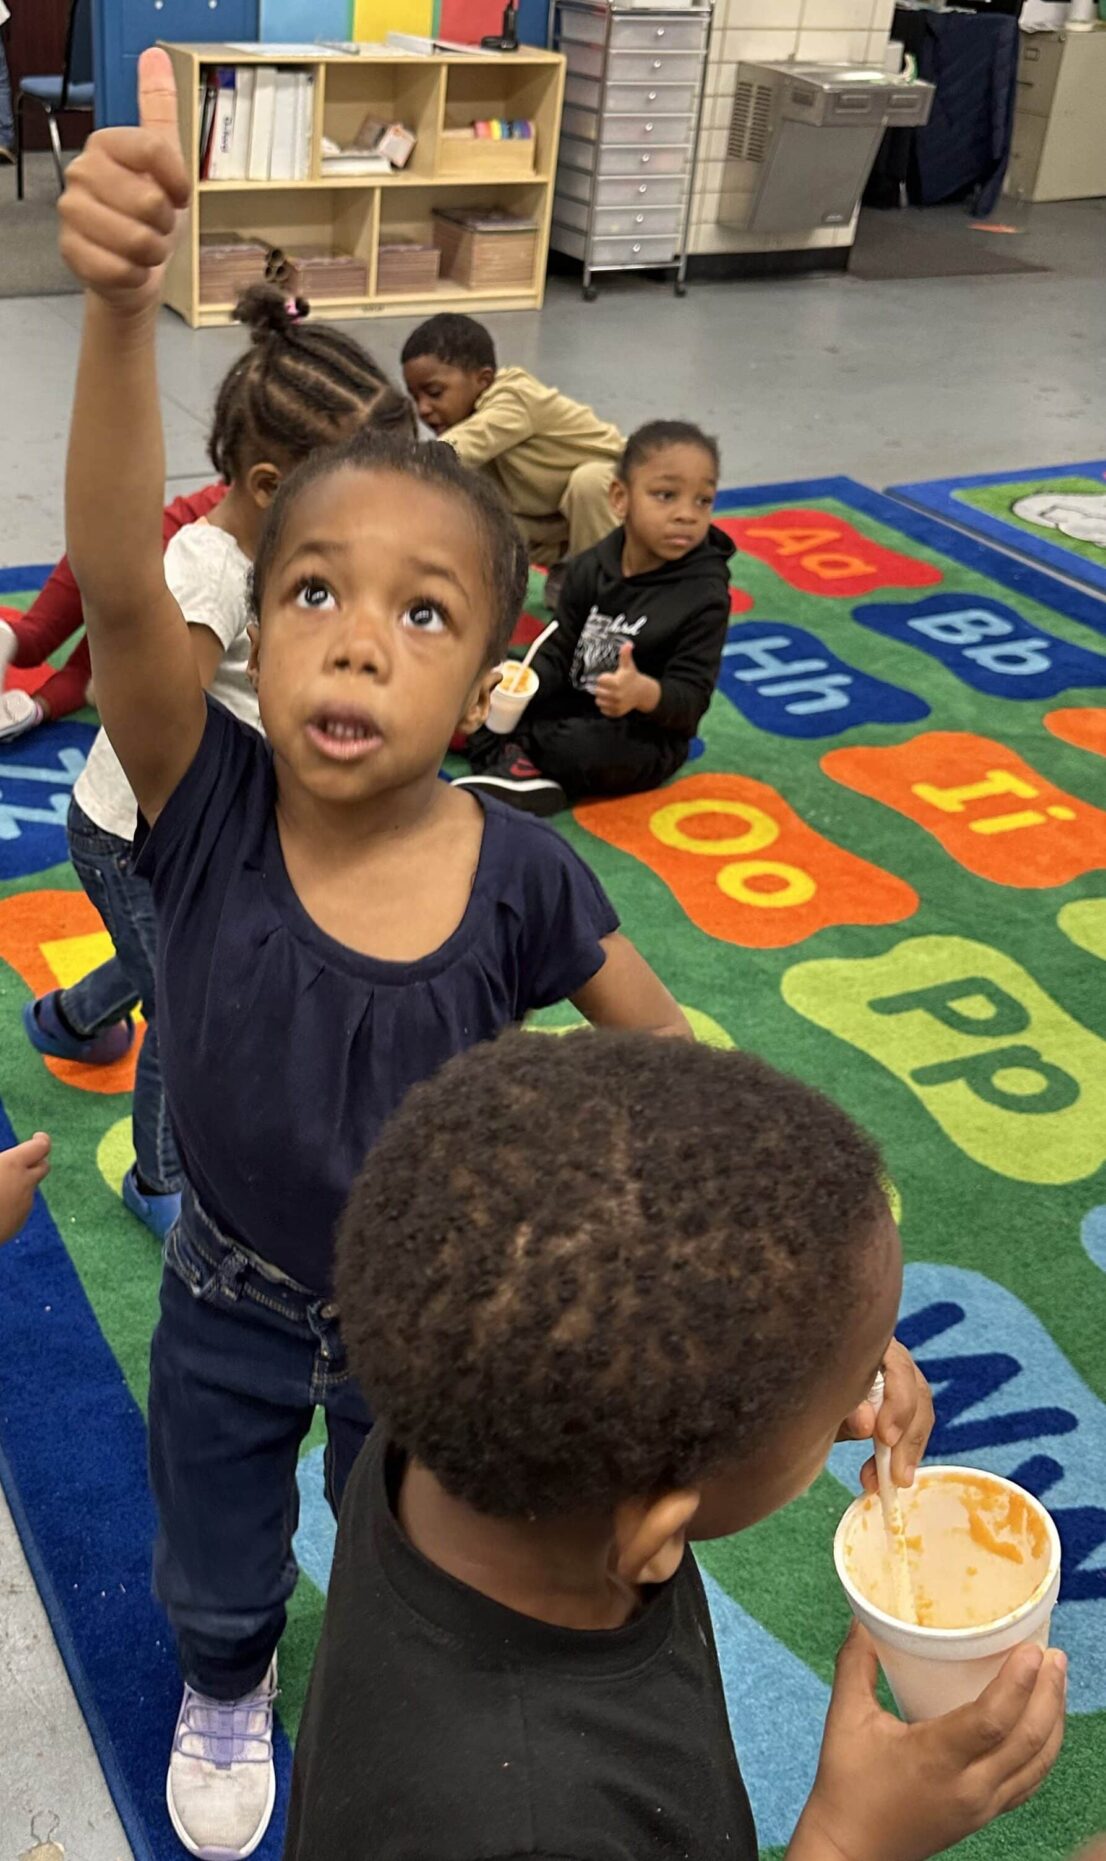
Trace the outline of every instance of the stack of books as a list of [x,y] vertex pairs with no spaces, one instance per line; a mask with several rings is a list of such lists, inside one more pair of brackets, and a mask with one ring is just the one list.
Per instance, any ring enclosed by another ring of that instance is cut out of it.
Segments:
[[438,247],[403,238],[393,237],[379,244],[377,266],[377,289],[381,294],[412,295],[433,292],[438,282],[441,257]]
[[199,236],[199,302],[206,305],[234,303],[242,291],[266,279],[270,249],[265,243],[233,232],[201,232]]
[[537,222],[532,218],[516,215],[499,208],[435,208],[432,213],[434,242],[442,252],[442,275],[470,289],[485,291],[533,285],[538,239]]
[[200,89],[200,178],[212,181],[304,180],[310,178],[315,114],[315,74],[312,68],[286,68],[245,64],[234,67],[206,67]]
[[286,248],[280,256],[283,262],[279,271],[280,286],[287,289],[291,295],[300,296],[312,301],[341,298],[359,299],[367,296],[367,263],[352,254],[326,245],[298,244],[294,249]]

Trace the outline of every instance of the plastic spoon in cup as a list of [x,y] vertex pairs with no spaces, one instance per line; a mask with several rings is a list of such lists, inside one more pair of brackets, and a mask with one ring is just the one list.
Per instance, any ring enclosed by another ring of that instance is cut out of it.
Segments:
[[[879,1490],[888,1554],[891,1564],[897,1613],[903,1621],[916,1625],[918,1618],[910,1571],[904,1524],[898,1493],[891,1474],[891,1448],[876,1437],[873,1442]],[[884,1374],[879,1371],[868,1398],[878,1418],[884,1399]]]

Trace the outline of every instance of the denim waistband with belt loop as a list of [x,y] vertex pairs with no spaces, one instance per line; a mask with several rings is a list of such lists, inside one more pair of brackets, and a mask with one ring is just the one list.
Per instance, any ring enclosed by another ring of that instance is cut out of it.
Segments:
[[248,1248],[245,1244],[225,1234],[202,1206],[192,1189],[186,1184],[183,1194],[181,1215],[166,1244],[165,1261],[197,1293],[201,1282],[190,1256],[195,1256],[211,1269],[223,1295],[233,1300],[242,1295],[299,1323],[314,1313],[327,1323],[338,1319],[338,1306],[319,1292],[306,1287]]

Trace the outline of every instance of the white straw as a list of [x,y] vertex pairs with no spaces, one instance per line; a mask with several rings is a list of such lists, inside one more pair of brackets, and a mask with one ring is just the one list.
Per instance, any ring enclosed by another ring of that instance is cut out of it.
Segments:
[[[879,1492],[889,1558],[891,1562],[895,1592],[896,1612],[903,1621],[917,1625],[918,1618],[911,1577],[904,1525],[897,1489],[891,1475],[891,1448],[875,1438],[874,1446]],[[868,1397],[878,1416],[884,1397],[884,1379],[881,1371]]]
[[521,662],[521,669],[528,668],[536,654],[545,641],[557,628],[559,624],[558,619],[553,619],[532,643]]

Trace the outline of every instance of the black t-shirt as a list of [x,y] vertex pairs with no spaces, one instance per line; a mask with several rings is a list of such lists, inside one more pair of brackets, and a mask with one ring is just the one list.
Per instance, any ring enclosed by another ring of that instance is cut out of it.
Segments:
[[431,1565],[407,1542],[394,1513],[404,1458],[376,1432],[366,1445],[346,1489],[324,1627],[299,1734],[284,1861],[712,1861],[757,1861],[756,1831],[733,1749],[706,1598],[690,1551],[671,1581],[651,1588],[638,1615],[619,1630],[587,1632],[554,1627],[509,1610]]

